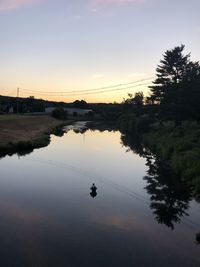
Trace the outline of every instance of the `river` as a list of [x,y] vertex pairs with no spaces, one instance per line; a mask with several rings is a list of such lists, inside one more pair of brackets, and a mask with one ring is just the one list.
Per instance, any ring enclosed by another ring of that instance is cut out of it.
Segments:
[[[49,146],[35,150],[31,153],[24,156],[16,155],[3,157],[0,161],[0,266],[5,267],[19,266],[24,267],[37,266],[80,267],[89,266],[98,267],[144,267],[148,266],[157,267],[200,267],[200,247],[195,240],[196,233],[200,231],[200,204],[191,197],[190,193],[181,189],[181,184],[174,188],[174,184],[164,179],[159,170],[161,169],[154,159],[149,163],[146,158],[137,153],[126,144],[119,131],[84,129],[84,124],[65,127],[64,136],[51,135],[51,142]],[[90,188],[94,182],[97,188],[97,195],[92,195]]]

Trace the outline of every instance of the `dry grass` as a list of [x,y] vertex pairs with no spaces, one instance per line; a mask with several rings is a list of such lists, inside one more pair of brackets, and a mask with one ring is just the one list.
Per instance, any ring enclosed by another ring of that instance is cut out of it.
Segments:
[[64,122],[53,118],[49,116],[32,116],[10,115],[0,115],[0,145],[3,145],[8,143],[11,142],[15,143],[21,141],[25,141],[32,140],[38,138],[43,134],[60,125]]

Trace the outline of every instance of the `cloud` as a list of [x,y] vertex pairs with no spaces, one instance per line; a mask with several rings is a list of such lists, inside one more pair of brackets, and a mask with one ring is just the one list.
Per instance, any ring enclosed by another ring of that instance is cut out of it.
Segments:
[[[145,2],[147,0],[86,0],[86,3],[87,1],[94,12],[98,11],[97,8],[101,7],[117,5],[120,6],[118,5],[137,4],[141,4]],[[0,12],[3,11],[7,11],[20,8],[23,7],[30,6],[39,2],[44,1],[42,0],[0,0]],[[55,0],[53,1],[57,2]]]
[[126,6],[140,5],[144,4],[147,0],[87,0],[89,4],[88,3],[90,11],[94,13],[101,13],[102,11],[105,12],[105,11],[107,12],[103,14],[110,17],[114,16],[113,15],[113,13],[110,13],[110,11],[112,8]]
[[145,0],[90,0],[90,4],[93,6],[100,6],[115,5],[120,5],[135,4],[141,4],[145,2]]
[[0,11],[6,11],[15,9],[26,6],[29,6],[38,2],[40,1],[38,0],[0,0]]

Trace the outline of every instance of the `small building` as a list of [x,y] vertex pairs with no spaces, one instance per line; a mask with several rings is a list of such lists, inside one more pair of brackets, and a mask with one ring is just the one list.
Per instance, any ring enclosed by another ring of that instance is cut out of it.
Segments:
[[[76,116],[83,116],[94,112],[93,111],[92,109],[88,109],[72,108],[64,108],[64,109],[69,115]],[[47,114],[51,114],[56,107],[49,107],[45,108],[45,113]]]
[[72,108],[65,108],[65,109],[69,115],[73,115],[82,116],[92,113],[93,113],[93,110],[89,109]]
[[56,107],[46,107],[45,110],[46,115],[47,114],[51,114]]
[[11,105],[11,107],[9,107],[9,109],[8,113],[14,113],[14,109]]

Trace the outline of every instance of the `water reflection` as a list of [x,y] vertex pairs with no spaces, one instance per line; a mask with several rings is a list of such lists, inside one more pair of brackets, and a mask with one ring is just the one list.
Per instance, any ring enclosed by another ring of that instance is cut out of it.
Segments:
[[86,132],[88,129],[87,124],[89,123],[86,121],[78,121],[73,124],[69,125],[68,125],[63,128],[63,131],[66,133],[71,130],[73,130],[74,133],[82,133],[82,134]]
[[174,230],[174,224],[180,222],[182,216],[188,216],[187,211],[189,207],[189,203],[191,200],[191,193],[189,189],[184,185],[164,163],[158,159],[154,159],[153,157],[149,156],[147,159],[147,166],[149,167],[148,172],[144,179],[147,183],[147,186],[145,188],[150,195],[151,202],[150,206],[152,210],[158,223],[164,224]]
[[[41,138],[35,140],[29,141],[21,141],[17,143],[10,143],[6,146],[5,147],[1,147],[0,154],[0,159],[6,156],[7,155],[11,156],[15,154],[16,154],[20,157],[21,156],[25,156],[31,154],[34,150],[35,149],[41,148],[49,145],[51,140],[48,134],[44,134]],[[55,127],[52,131],[52,134],[56,136],[61,137],[63,136],[65,132],[63,128],[59,127]]]
[[88,122],[87,125],[91,131],[95,131],[98,130],[100,132],[108,131],[109,132],[114,132],[119,130],[116,124],[117,123],[111,122],[106,122],[108,123],[104,122],[105,123],[99,122]]
[[54,136],[62,137],[63,136],[65,132],[64,128],[56,127],[58,128],[55,128],[52,134],[56,135]]
[[122,135],[121,139],[124,146],[128,147],[128,150],[131,150],[141,156],[146,158],[146,164],[148,167],[147,175],[143,178],[148,184],[144,187],[150,196],[150,207],[153,211],[156,221],[160,224],[165,224],[168,228],[174,229],[174,225],[180,222],[182,216],[188,216],[187,211],[189,207],[189,203],[191,200],[191,189],[182,182],[180,180],[165,163],[152,154],[145,148],[140,140],[132,139],[130,136]]
[[196,242],[199,246],[200,245],[200,232],[196,234]]
[[[62,137],[63,135],[71,130],[78,135],[79,133],[83,134],[88,131],[89,128],[92,132],[97,130],[101,132],[107,131],[111,132],[112,131],[116,131],[117,127],[111,124],[96,123],[92,122],[82,121],[77,121],[72,124],[62,127],[58,127],[54,128],[51,134],[54,135],[58,137]],[[24,142],[22,141],[16,144],[11,143],[7,146],[5,147],[1,147],[0,154],[0,159],[6,156],[7,155],[11,156],[15,154],[19,156],[25,156],[31,154],[34,150],[35,149],[44,147],[49,145],[51,140],[51,139],[48,135],[41,137],[41,140],[34,140],[34,142]]]
[[[175,183],[172,175],[163,163],[153,157],[139,140],[132,140],[123,136],[122,141],[126,148],[138,154],[127,153],[120,145],[120,133],[111,131],[102,132],[89,130],[84,141],[83,135],[74,133],[73,128],[61,138],[52,136],[51,145],[40,150],[36,150],[33,154],[19,160],[15,156],[11,158],[8,157],[1,161],[0,198],[0,246],[1,252],[0,266],[60,266],[70,266],[74,267],[85,266],[104,266],[127,267],[136,266],[145,267],[149,265],[156,267],[199,266],[199,248],[196,244],[195,235],[200,230],[197,226],[193,232],[182,224],[174,231],[170,231],[167,227],[160,227],[152,217],[152,210],[159,221],[173,228],[176,222],[181,219],[182,214],[186,214],[190,196],[182,196],[182,184]],[[199,205],[195,208],[191,205],[190,214],[192,219],[197,221]],[[145,162],[147,162],[148,174],[146,171]],[[150,210],[149,195],[152,206]],[[58,137],[63,134],[58,132]],[[146,180],[142,179],[144,175]],[[101,188],[101,192],[97,191]]]
[[90,189],[91,190],[90,194],[92,198],[95,198],[97,195],[97,188],[94,183],[93,184]]
[[[143,177],[146,182],[145,188],[147,192],[150,196],[150,207],[153,211],[156,221],[160,224],[165,224],[168,228],[174,229],[174,224],[181,222],[181,217],[189,215],[186,212],[189,208],[189,203],[191,200],[191,190],[182,182],[175,175],[169,167],[162,161],[154,155],[144,146],[140,139],[133,138],[129,135],[121,135],[121,141],[122,145],[126,147],[128,151],[132,151],[140,156],[146,158],[146,164],[148,167],[147,175]],[[65,126],[64,128],[56,128],[53,133],[55,136],[62,137],[66,133],[71,130],[75,133],[81,133],[83,134],[88,130],[88,126],[91,131],[95,131],[97,130],[101,132],[108,131],[115,131],[117,130],[116,126],[99,123],[93,124],[95,123],[81,122],[77,122],[72,125]],[[11,155],[16,152],[20,156],[24,156],[33,152],[33,148],[29,149],[21,149],[21,151],[12,151]],[[97,188],[94,183],[90,190],[91,190],[90,195],[94,199],[97,195]],[[50,142],[50,139],[46,144],[47,146]]]

